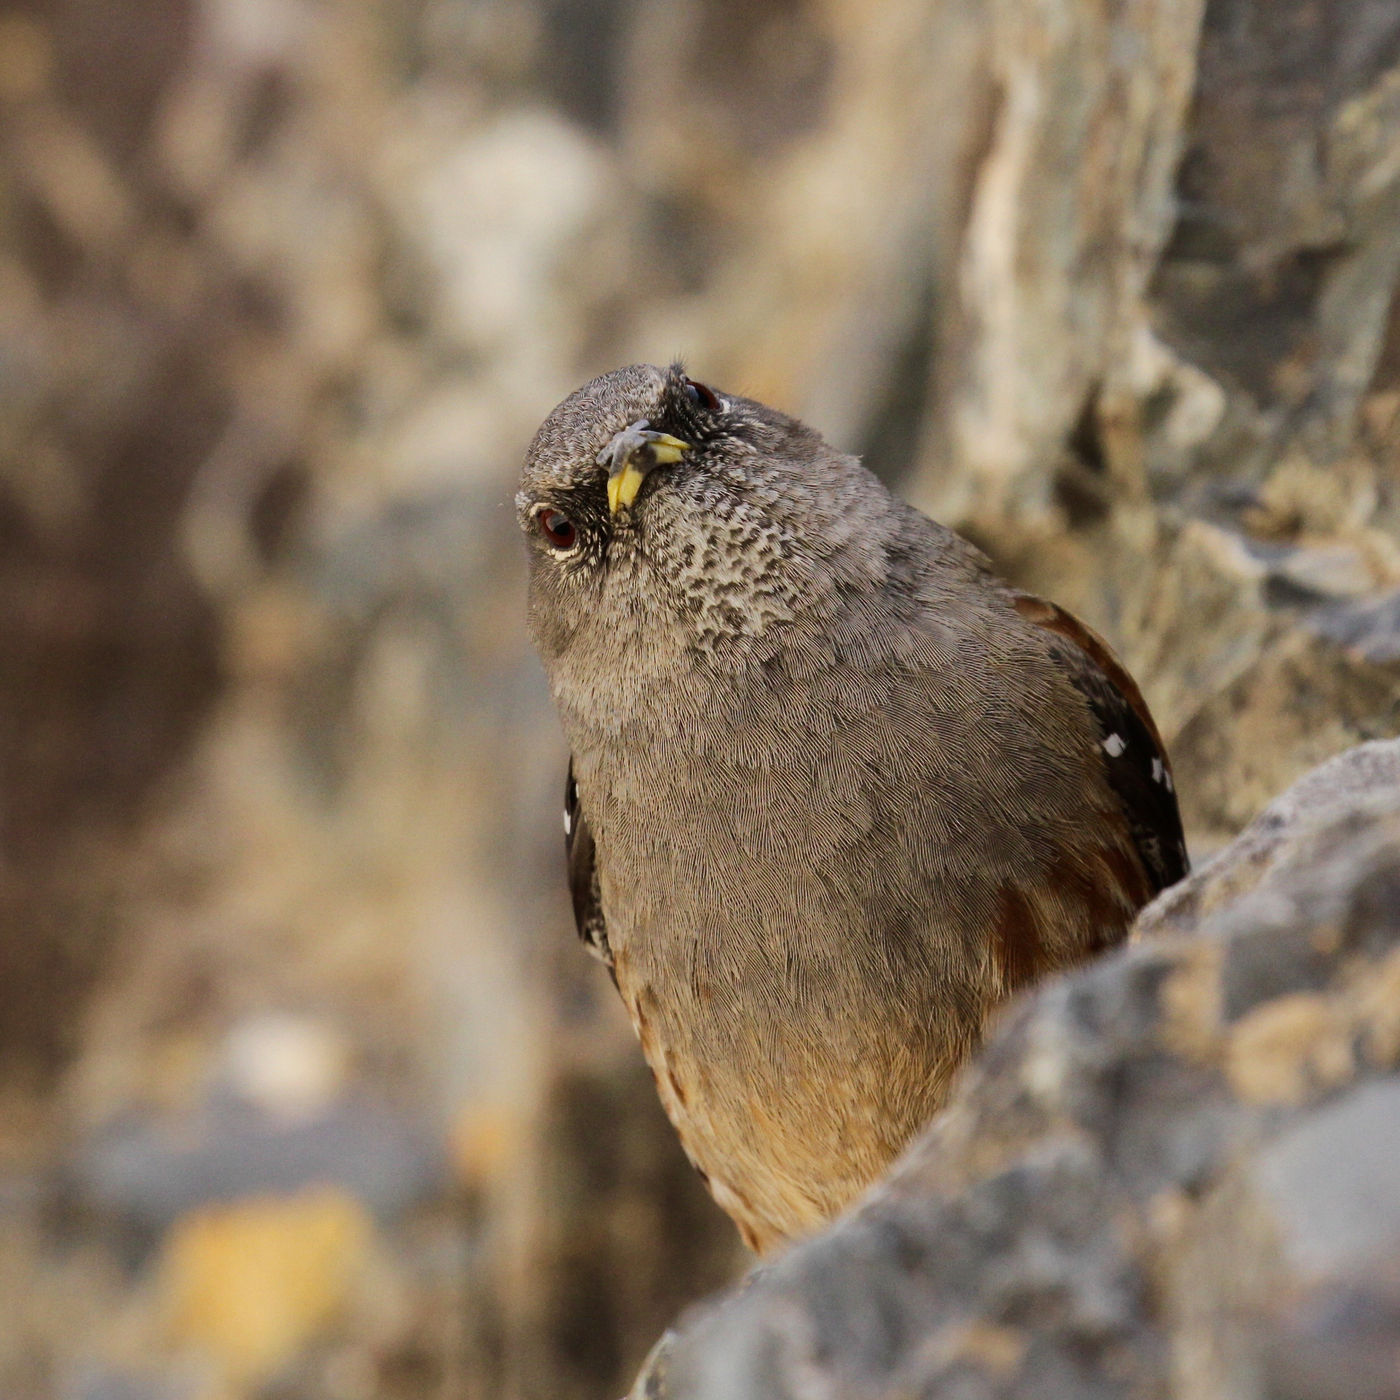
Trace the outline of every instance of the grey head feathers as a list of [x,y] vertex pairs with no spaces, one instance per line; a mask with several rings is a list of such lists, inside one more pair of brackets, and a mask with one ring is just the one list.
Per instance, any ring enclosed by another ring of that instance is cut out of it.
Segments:
[[[918,580],[911,593],[928,588],[941,552],[958,571],[980,566],[971,548],[900,503],[855,459],[830,448],[813,430],[789,416],[740,396],[715,392],[689,379],[682,366],[633,365],[596,378],[563,401],[546,419],[528,450],[517,507],[530,547],[532,632],[550,670],[561,711],[605,720],[650,687],[682,686],[699,697],[710,680],[760,667],[778,645],[801,654],[804,632],[823,648],[843,627],[842,617],[899,581],[892,576],[905,567]],[[613,514],[607,500],[608,467],[597,459],[618,434],[641,422],[691,444],[680,461],[649,473],[630,507]],[[540,527],[561,517],[572,527],[563,548]]]

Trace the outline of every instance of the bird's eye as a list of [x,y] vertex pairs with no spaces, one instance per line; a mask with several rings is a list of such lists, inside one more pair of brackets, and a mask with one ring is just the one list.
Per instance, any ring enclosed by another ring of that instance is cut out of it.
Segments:
[[561,512],[551,508],[544,508],[536,517],[541,532],[552,547],[558,550],[567,550],[573,547],[577,539],[577,529],[573,521]]
[[681,383],[688,398],[694,403],[707,409],[712,412],[719,412],[722,408],[721,401],[712,389],[705,385],[688,377],[684,377]]

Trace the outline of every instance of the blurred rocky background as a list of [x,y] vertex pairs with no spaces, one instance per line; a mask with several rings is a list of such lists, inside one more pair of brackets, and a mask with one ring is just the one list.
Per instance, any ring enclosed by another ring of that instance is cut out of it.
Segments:
[[1301,772],[1355,742],[1400,733],[1400,16],[1383,0],[538,0],[4,0],[0,19],[0,1391],[10,1400],[609,1396],[620,1392],[666,1320],[743,1269],[742,1252],[680,1157],[605,977],[574,945],[560,873],[562,747],[521,627],[523,569],[511,502],[520,453],[543,413],[586,376],[622,362],[685,355],[698,376],[801,413],[921,505],[971,535],[1017,580],[1053,594],[1109,634],[1141,681],[1169,739],[1197,859],[1223,844]]

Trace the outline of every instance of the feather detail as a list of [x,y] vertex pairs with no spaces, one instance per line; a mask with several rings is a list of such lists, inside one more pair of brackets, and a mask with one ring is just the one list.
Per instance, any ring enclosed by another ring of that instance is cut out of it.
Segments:
[[594,837],[581,807],[571,756],[567,772],[564,815],[565,839],[569,886],[578,935],[590,952],[612,970],[613,958],[608,939],[599,886]]
[[1087,702],[1097,726],[1105,771],[1146,876],[1141,903],[1185,876],[1189,865],[1170,762],[1165,746],[1138,687],[1101,636],[1058,605],[1032,595],[1017,594],[1013,601],[1018,614],[1070,645],[1051,649]]

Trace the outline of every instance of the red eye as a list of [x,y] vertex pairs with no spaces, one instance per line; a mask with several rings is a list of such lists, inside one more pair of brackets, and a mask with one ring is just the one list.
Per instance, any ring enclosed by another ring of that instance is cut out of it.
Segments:
[[682,381],[683,387],[687,395],[693,402],[706,408],[711,412],[718,412],[722,410],[722,405],[717,395],[708,386],[684,376]]
[[536,517],[541,531],[551,546],[560,550],[566,550],[573,546],[577,538],[576,526],[566,515],[551,508],[544,508]]

